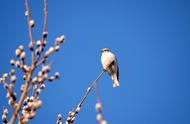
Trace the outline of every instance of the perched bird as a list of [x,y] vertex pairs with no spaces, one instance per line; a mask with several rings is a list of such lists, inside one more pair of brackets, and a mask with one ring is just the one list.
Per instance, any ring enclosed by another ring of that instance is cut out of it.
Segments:
[[119,85],[119,69],[116,57],[115,56],[112,52],[110,52],[108,48],[103,48],[102,51],[101,61],[104,69],[108,72],[112,79],[113,88],[114,87],[118,87]]

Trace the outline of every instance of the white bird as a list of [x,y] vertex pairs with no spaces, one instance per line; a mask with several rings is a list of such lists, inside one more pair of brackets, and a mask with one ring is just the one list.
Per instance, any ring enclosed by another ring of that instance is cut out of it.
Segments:
[[112,83],[113,87],[118,87],[119,85],[119,69],[116,57],[115,56],[112,52],[110,52],[108,48],[103,48],[102,51],[101,61],[104,69],[108,72],[112,79]]

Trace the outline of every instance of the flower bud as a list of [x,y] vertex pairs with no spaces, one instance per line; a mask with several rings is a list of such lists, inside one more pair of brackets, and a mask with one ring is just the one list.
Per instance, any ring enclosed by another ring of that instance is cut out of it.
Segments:
[[31,27],[34,27],[34,20],[30,20],[29,24],[30,24]]
[[25,52],[22,52],[20,55],[20,59],[24,59],[25,57]]
[[97,104],[96,102],[95,108],[97,112],[101,112],[102,106],[100,105],[102,104],[98,102]]
[[97,114],[96,119],[98,122],[102,121],[102,114]]

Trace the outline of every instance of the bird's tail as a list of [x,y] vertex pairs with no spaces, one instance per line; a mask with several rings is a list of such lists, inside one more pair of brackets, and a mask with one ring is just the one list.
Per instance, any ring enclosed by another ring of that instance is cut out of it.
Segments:
[[119,86],[119,82],[115,73],[113,76],[112,74],[112,84],[114,88]]

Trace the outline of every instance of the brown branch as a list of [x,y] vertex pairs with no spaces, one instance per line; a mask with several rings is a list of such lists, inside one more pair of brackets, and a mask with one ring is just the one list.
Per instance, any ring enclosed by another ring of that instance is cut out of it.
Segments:
[[47,34],[46,35],[47,31],[47,25],[46,27],[47,21],[47,4],[46,0],[44,0],[44,20],[43,27],[42,40],[42,44],[44,44],[44,41]]
[[102,108],[101,97],[100,97],[98,83],[95,85],[95,89],[97,100],[97,102],[95,108],[97,112],[96,120],[97,120],[99,124],[105,123],[106,124],[107,124],[107,121],[103,120],[102,115]]
[[[31,51],[32,49],[32,62],[35,62],[34,61],[34,52],[33,48],[34,44],[32,33],[32,27],[30,23],[31,19],[30,21],[30,13],[28,4],[28,0],[25,0],[26,14],[27,12],[26,17],[27,15],[27,19],[29,31],[30,45],[29,46]],[[33,64],[35,63],[31,63]]]
[[95,86],[95,93],[97,98],[97,102],[100,103],[101,103],[101,100],[99,92],[99,89],[98,82]]
[[24,89],[18,102],[18,104],[15,109],[13,113],[12,114],[10,121],[10,123],[8,124],[14,124],[16,117],[17,117],[22,106],[22,104],[28,92],[28,90],[30,83],[32,75],[33,72],[36,66],[35,67],[34,54],[34,49],[33,51],[34,43],[32,33],[32,27],[30,23],[31,19],[30,21],[30,15],[28,3],[28,0],[25,0],[26,13],[28,25],[29,31],[30,44],[29,46],[32,53],[31,57],[32,61],[31,68],[29,72],[26,72],[26,76],[27,76],[26,78],[25,85]]
[[37,63],[41,55],[43,47],[44,47],[44,43],[45,39],[47,36],[47,2],[48,1],[44,0],[44,17],[43,21],[44,19],[43,26],[42,38],[41,41],[42,43],[39,48],[39,53],[36,58],[35,61],[35,65]]
[[91,84],[89,88],[87,88],[86,92],[81,100],[74,111],[74,112],[69,113],[69,117],[67,119],[66,124],[70,124],[73,123],[75,116],[80,110],[82,106],[88,95],[93,88],[96,84],[98,80],[103,74],[106,70],[104,68],[95,80],[94,80],[92,84]]
[[27,75],[27,79],[26,79],[24,91],[23,91],[18,103],[18,104],[13,113],[9,124],[14,124],[16,118],[22,106],[23,101],[25,98],[27,94],[30,82],[30,79],[32,75],[33,70],[31,70]]
[[103,74],[106,70],[103,69],[99,75],[94,81],[91,85],[87,90],[85,94],[79,104],[79,106],[82,106],[83,103],[87,97],[87,96],[90,92],[92,89],[96,84],[98,80]]

